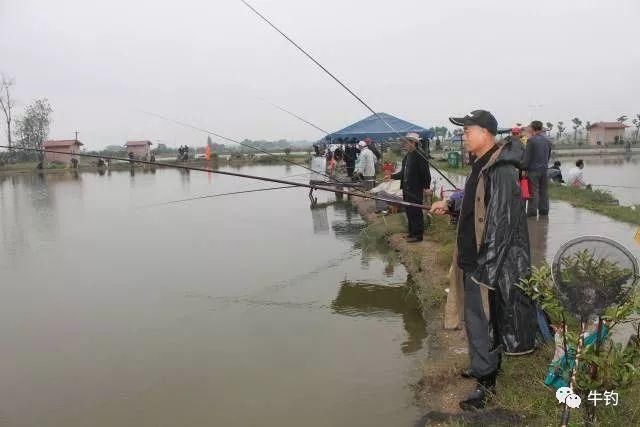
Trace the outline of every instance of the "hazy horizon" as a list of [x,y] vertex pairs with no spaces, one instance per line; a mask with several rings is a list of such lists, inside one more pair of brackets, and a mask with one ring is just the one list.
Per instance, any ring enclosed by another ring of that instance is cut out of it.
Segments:
[[[150,111],[240,140],[318,140],[322,133],[276,109],[263,100],[276,103],[332,132],[371,114],[238,0],[188,0],[160,5],[153,1],[93,3],[74,0],[46,3],[30,0],[0,0],[0,72],[15,78],[16,115],[33,99],[47,97],[53,108],[50,139],[71,139],[78,130],[80,139],[90,150],[141,138],[169,145],[204,145],[207,135],[141,113]],[[313,3],[284,0],[253,0],[252,4],[358,93],[377,111],[392,114],[425,127],[449,125],[447,117],[479,108],[491,109],[503,127],[534,119],[568,124],[574,116],[594,122],[640,113],[640,86],[634,82],[640,68],[640,53],[636,47],[640,4],[634,0],[566,2],[539,1],[535,2],[480,1],[430,2],[403,0],[392,3],[360,0]],[[213,142],[230,144],[213,137]]]

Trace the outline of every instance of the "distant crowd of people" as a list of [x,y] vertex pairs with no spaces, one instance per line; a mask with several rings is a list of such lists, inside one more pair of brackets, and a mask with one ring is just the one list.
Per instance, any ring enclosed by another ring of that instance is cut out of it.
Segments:
[[188,161],[189,157],[189,147],[186,145],[182,146],[181,145],[178,149],[177,160],[180,161]]

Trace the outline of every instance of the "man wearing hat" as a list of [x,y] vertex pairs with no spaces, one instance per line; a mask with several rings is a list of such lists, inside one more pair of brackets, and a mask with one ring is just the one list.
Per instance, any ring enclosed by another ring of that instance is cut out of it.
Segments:
[[360,151],[354,173],[359,173],[364,181],[365,189],[369,190],[375,187],[375,166],[376,158],[373,152],[369,149],[368,144],[364,141],[360,141],[358,144]]
[[[517,285],[521,279],[528,277],[530,270],[529,240],[526,215],[522,202],[518,178],[518,170],[523,149],[509,138],[496,144],[497,121],[489,111],[477,110],[463,117],[449,118],[453,124],[464,127],[464,146],[475,158],[464,188],[464,195],[458,225],[454,267],[462,269],[464,302],[464,320],[468,342],[470,365],[461,375],[477,379],[476,387],[468,397],[460,402],[460,407],[465,410],[481,408],[485,406],[488,395],[495,392],[496,377],[500,368],[502,352],[513,355],[527,354],[534,350],[536,328],[534,307],[530,299],[521,292]],[[438,214],[446,214],[446,201],[438,201],[432,205],[431,212]]]
[[[403,159],[402,163],[402,167],[400,171],[391,175],[391,179],[401,180],[401,188],[403,191],[403,200],[407,202],[423,205],[424,190],[429,188],[431,184],[431,179],[429,166],[425,158],[417,151],[420,144],[420,136],[416,133],[409,133],[400,139],[403,141],[403,148],[407,153]],[[405,207],[405,210],[408,222],[408,231],[407,242],[412,243],[423,241],[424,227],[424,217],[422,208],[414,207]]]
[[364,141],[367,145],[367,146],[372,152],[375,156],[378,161],[382,159],[382,155],[380,151],[376,146],[375,143],[372,139],[368,137],[364,139]]

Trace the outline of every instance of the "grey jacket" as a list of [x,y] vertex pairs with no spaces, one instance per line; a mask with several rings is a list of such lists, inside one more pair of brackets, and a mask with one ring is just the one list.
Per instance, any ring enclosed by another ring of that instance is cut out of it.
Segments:
[[534,172],[547,172],[548,164],[550,158],[552,146],[550,141],[542,134],[538,134],[528,139],[522,163],[522,169]]

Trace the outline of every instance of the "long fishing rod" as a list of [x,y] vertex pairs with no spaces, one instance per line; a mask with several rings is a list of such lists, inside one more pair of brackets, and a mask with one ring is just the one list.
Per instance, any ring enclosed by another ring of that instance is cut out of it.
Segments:
[[[342,87],[375,116],[379,120],[387,127],[399,137],[403,136],[385,120],[359,96],[351,89],[297,43],[281,30],[261,13],[245,0],[239,0],[247,7],[270,26],[280,34],[335,81]],[[416,152],[455,189],[458,188],[447,176],[434,165],[429,160],[420,150]]]
[[375,200],[383,201],[387,203],[408,207],[414,207],[429,210],[429,206],[370,195],[366,193],[359,193],[327,187],[322,185],[301,183],[293,181],[232,172],[227,171],[223,171],[200,167],[148,161],[85,153],[74,153],[52,150],[0,145],[1,148],[43,153],[50,153],[102,159],[147,165],[172,168],[184,170],[191,170],[249,179],[276,183],[291,186],[295,186],[305,188],[312,190],[318,190]]

